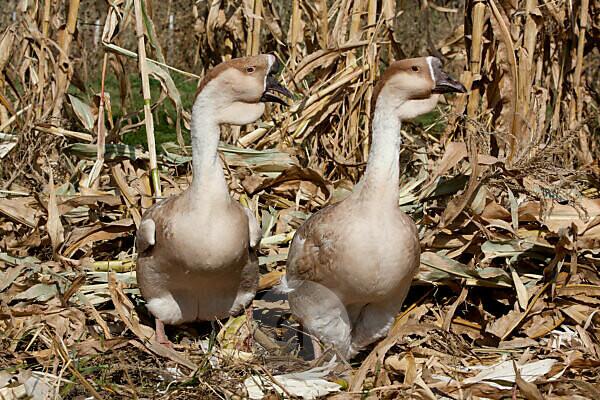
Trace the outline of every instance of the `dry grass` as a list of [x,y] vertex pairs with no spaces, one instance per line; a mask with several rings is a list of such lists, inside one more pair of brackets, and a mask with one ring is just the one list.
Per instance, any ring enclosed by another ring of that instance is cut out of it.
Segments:
[[[597,2],[454,2],[441,3],[356,0],[268,2],[263,0],[190,2],[136,0],[105,2],[37,1],[11,2],[0,18],[5,28],[0,35],[0,361],[0,398],[18,398],[37,382],[36,398],[244,398],[244,380],[252,375],[281,385],[279,375],[312,367],[281,347],[292,334],[284,303],[273,303],[270,289],[281,276],[292,233],[310,213],[345,196],[364,170],[369,144],[372,84],[391,59],[430,53],[442,57],[471,93],[447,100],[432,117],[405,125],[401,205],[419,224],[423,249],[422,266],[404,309],[388,337],[350,364],[327,369],[326,380],[344,382],[342,398],[596,398],[600,392],[600,322],[597,309],[600,298],[600,206],[599,127],[600,8]],[[265,234],[261,246],[261,292],[253,308],[276,313],[276,323],[252,333],[243,316],[224,327],[201,325],[170,330],[178,345],[170,351],[152,341],[150,320],[136,287],[134,233],[143,212],[159,196],[175,195],[189,185],[189,149],[183,148],[189,117],[187,86],[194,86],[207,68],[231,57],[274,51],[285,64],[284,82],[299,95],[290,109],[271,108],[260,124],[225,131],[222,148],[232,195],[254,208]],[[123,144],[123,138],[144,128],[150,150]],[[502,363],[501,377],[481,379],[478,368]],[[179,144],[159,142],[154,154],[155,129],[168,130]],[[94,48],[94,19],[101,21],[101,46]],[[142,95],[131,88],[134,76],[141,76]],[[175,30],[168,30],[170,14],[175,15]]]

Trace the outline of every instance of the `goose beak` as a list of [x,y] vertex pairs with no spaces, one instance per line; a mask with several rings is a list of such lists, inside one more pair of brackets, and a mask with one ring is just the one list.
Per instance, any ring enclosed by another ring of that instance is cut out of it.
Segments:
[[292,97],[292,93],[278,82],[273,74],[270,73],[267,77],[266,81],[265,90],[262,95],[260,99],[261,102],[272,102],[280,104],[286,106],[288,105],[284,100],[272,93],[274,92],[290,98]]
[[442,68],[442,63],[438,58],[434,57],[429,57],[428,60],[431,70],[432,76],[435,81],[435,86],[432,92],[439,94],[456,92],[459,93],[466,93],[467,91],[465,87],[458,81],[449,76]]
[[466,93],[467,89],[458,81],[449,76],[449,75],[440,69],[441,70],[434,70],[435,82],[435,86],[432,92],[439,94],[456,92],[459,93]]
[[436,80],[436,85],[432,92],[440,94],[447,93],[455,92],[462,93],[466,93],[467,89],[461,83],[447,75],[442,79]]
[[272,102],[280,104],[286,106],[288,105],[284,100],[274,95],[272,92],[278,93],[289,98],[292,98],[292,93],[278,82],[274,76],[281,70],[281,65],[275,56],[270,55],[274,60],[271,66],[267,77],[265,86],[265,90],[260,100],[262,102]]

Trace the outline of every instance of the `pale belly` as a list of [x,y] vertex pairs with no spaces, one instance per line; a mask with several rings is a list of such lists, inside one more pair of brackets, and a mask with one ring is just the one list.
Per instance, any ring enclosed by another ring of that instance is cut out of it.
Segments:
[[[187,284],[176,287],[169,285],[164,285],[160,291],[152,296],[148,296],[147,305],[152,314],[167,324],[177,324],[195,321],[221,319],[229,315],[231,310],[234,306],[238,292],[239,282],[239,277],[231,276],[228,281],[224,281],[216,279],[203,279],[193,274],[187,277]],[[157,289],[162,284],[157,283]]]
[[214,212],[180,217],[171,224],[161,226],[161,231],[157,231],[156,244],[153,248],[138,259],[137,276],[140,289],[152,314],[167,324],[174,324],[198,320],[210,320],[227,316],[240,300],[238,296],[243,269],[249,264],[250,254],[247,218],[242,211],[221,213]]
[[169,247],[156,256],[161,258],[161,264],[170,269],[175,268],[186,274],[228,274],[234,271],[242,269],[247,262],[249,254],[249,245],[248,222],[242,211],[238,213],[216,213],[201,215],[197,215],[193,218],[180,217],[165,236]]
[[196,240],[190,239],[186,245],[186,249],[173,254],[173,258],[185,273],[190,274],[211,274],[227,273],[237,270],[241,270],[246,263],[249,255],[248,235],[226,235],[215,236],[217,235],[203,236],[199,234]]

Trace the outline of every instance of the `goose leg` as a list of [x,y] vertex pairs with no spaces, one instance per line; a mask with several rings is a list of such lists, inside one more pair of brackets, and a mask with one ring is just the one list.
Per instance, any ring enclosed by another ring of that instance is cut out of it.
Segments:
[[299,327],[296,333],[297,340],[299,345],[302,350],[306,350],[306,345],[309,344],[305,341],[307,337],[310,337],[310,340],[313,351],[312,355],[314,360],[319,359],[323,353],[321,344],[316,336],[312,335],[308,331],[301,322],[298,322]]
[[164,324],[160,319],[156,318],[155,317],[156,337],[157,342],[167,347],[172,348],[173,346],[172,342],[169,340],[165,332],[164,328]]
[[253,309],[252,304],[249,304],[245,311],[246,318],[246,322],[249,332],[250,330],[250,335],[248,336],[247,343],[245,343],[249,351],[252,351],[252,348],[254,344],[254,337],[255,327],[253,315]]
[[353,327],[351,347],[349,352],[351,357],[357,354],[361,349],[374,342],[382,338],[387,334],[393,323],[396,316],[400,310],[410,287],[410,283],[402,287],[395,295],[383,301],[375,303],[370,303],[364,306]]
[[240,283],[236,297],[232,306],[229,312],[230,315],[236,315],[250,305],[255,296],[258,287],[259,275],[259,267],[257,253],[251,252],[249,259],[242,271]]
[[[288,297],[291,311],[299,320],[306,331],[320,339],[323,343],[333,345],[344,357],[348,353],[350,345],[351,326],[345,306],[339,299],[335,293],[321,285],[307,281],[290,293]],[[313,341],[314,354],[316,359],[320,354],[320,344]]]
[[312,336],[311,339],[313,349],[314,359],[317,360],[321,357],[323,353],[321,348],[321,344],[320,343],[316,337]]

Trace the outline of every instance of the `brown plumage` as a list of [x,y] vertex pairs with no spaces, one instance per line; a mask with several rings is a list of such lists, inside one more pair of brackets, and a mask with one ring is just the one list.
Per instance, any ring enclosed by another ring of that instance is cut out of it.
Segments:
[[254,57],[249,57],[233,59],[227,62],[222,63],[209,70],[202,79],[196,91],[196,97],[199,95],[207,84],[215,79],[223,72],[232,68],[236,69],[243,74],[248,74],[248,68],[254,69],[253,74],[260,76],[266,76],[268,73],[271,67],[266,59],[262,56],[256,56]]
[[374,92],[375,104],[373,123],[373,140],[365,174],[349,197],[314,214],[296,232],[289,251],[286,276],[281,288],[289,293],[291,312],[299,319],[306,330],[337,349],[345,357],[351,358],[361,349],[387,333],[406,296],[419,265],[420,248],[417,228],[411,219],[398,208],[399,153],[401,142],[399,130],[401,121],[431,111],[438,101],[439,93],[454,91],[464,92],[465,88],[442,71],[440,61],[432,57],[426,57],[394,62],[383,75]]
[[228,61],[220,65],[208,73],[202,82],[192,110],[191,130],[193,159],[193,182],[185,192],[158,203],[145,212],[137,234],[137,245],[139,253],[137,264],[137,276],[140,289],[150,311],[156,318],[158,341],[169,343],[164,333],[163,323],[171,324],[219,318],[238,313],[250,303],[254,296],[258,281],[258,264],[255,249],[260,239],[260,228],[252,213],[230,197],[217,152],[221,124],[245,124],[253,122],[263,115],[265,101],[278,101],[271,91],[290,94],[271,77],[276,61],[273,55],[261,55]]

